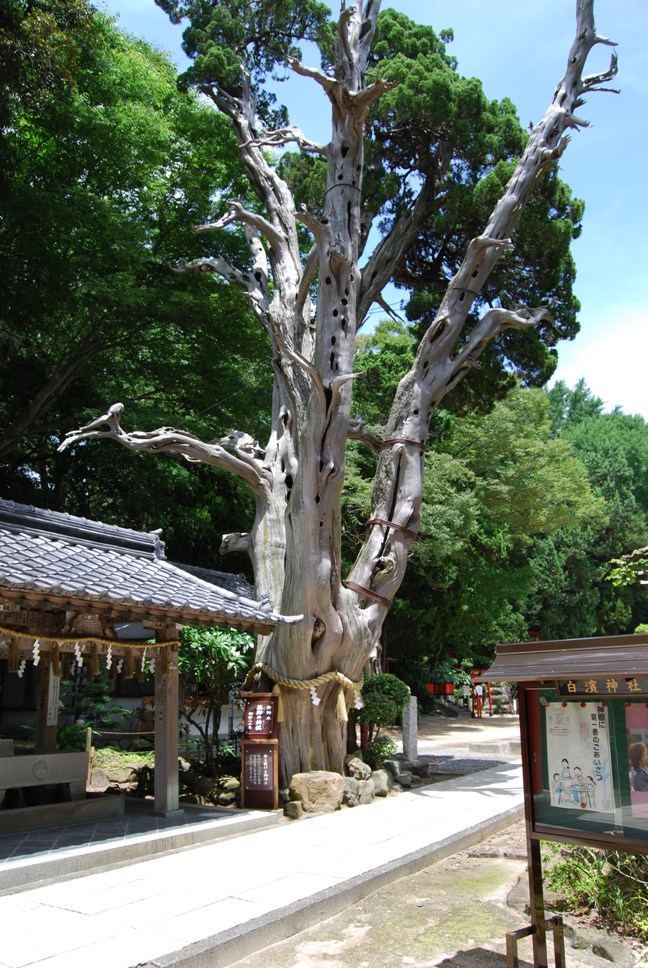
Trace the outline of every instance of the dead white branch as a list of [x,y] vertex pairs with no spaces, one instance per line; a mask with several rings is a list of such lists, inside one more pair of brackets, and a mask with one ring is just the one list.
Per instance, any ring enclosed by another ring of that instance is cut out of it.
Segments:
[[[268,483],[268,475],[263,466],[263,451],[249,435],[239,432],[234,432],[216,441],[204,442],[193,434],[168,427],[162,427],[150,432],[136,431],[129,433],[121,429],[120,420],[124,405],[115,404],[103,415],[84,427],[68,433],[58,449],[61,452],[77,443],[90,439],[110,439],[133,451],[180,457],[188,461],[209,464],[229,471],[247,482],[254,492],[261,492]],[[99,430],[104,425],[108,430]]]
[[382,442],[381,438],[371,431],[365,422],[363,418],[352,418],[349,422],[347,435],[349,439],[359,441],[363,443],[376,455],[380,453]]
[[265,146],[272,147],[279,147],[291,143],[296,143],[304,152],[321,155],[325,155],[326,151],[325,146],[316,142],[311,141],[300,129],[294,126],[289,126],[282,128],[267,132],[245,144],[244,147],[249,145],[257,147]]
[[220,230],[235,222],[252,227],[265,236],[272,248],[279,246],[281,242],[281,237],[276,228],[263,216],[245,209],[241,203],[234,201],[230,203],[228,211],[219,219],[212,223],[206,223],[195,226],[192,231],[197,234]]

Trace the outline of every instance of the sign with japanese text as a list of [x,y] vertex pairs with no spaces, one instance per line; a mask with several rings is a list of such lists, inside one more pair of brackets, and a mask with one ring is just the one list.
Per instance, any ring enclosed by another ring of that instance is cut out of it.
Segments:
[[608,812],[613,809],[614,800],[607,707],[601,703],[572,703],[550,702],[546,708],[546,737],[551,806],[574,810]]
[[242,745],[242,806],[260,809],[276,809],[278,805],[278,740],[270,740],[266,742],[257,740],[244,741]]
[[648,676],[634,676],[624,677],[611,675],[606,677],[586,677],[578,679],[559,680],[557,684],[559,696],[571,698],[581,696],[591,698],[598,696],[639,696],[648,695]]
[[245,697],[245,703],[243,720],[244,734],[244,739],[260,738],[272,738],[276,736],[278,723],[277,719],[278,697],[272,694],[256,694]]

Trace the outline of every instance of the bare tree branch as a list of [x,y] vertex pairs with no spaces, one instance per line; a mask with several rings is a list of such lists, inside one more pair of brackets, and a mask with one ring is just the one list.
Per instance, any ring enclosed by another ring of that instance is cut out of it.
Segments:
[[293,57],[287,57],[287,63],[291,70],[301,76],[310,78],[316,81],[324,90],[329,95],[337,85],[336,80],[328,76],[316,68],[309,67]]
[[[477,362],[477,358],[492,337],[505,328],[527,329],[550,317],[546,310],[534,310],[531,314],[497,309],[486,314],[456,358],[452,357],[472,306],[504,250],[511,247],[510,238],[540,172],[558,159],[568,143],[567,130],[584,124],[573,112],[583,103],[583,95],[609,79],[617,71],[614,57],[608,72],[592,78],[583,78],[584,64],[594,44],[602,42],[594,29],[593,0],[578,0],[576,33],[568,58],[566,71],[542,120],[532,130],[525,150],[482,234],[471,242],[461,265],[449,285],[438,312],[420,344],[413,367],[399,383],[385,434],[395,445],[383,448],[378,464],[371,519],[392,521],[397,510],[399,523],[415,534],[419,526],[422,483],[421,449],[425,440],[430,414],[444,396]],[[392,601],[405,572],[407,549],[412,540],[396,529],[385,534],[384,528],[371,526],[351,573],[352,581]],[[363,307],[366,312],[368,293],[375,299],[371,286],[380,285],[379,274],[384,264],[384,252],[380,252],[374,264],[368,263],[363,280]],[[381,562],[390,557],[394,566],[387,571]],[[384,248],[397,252],[397,242],[392,240]]]
[[438,187],[446,173],[452,157],[452,147],[446,143],[440,149],[435,170],[425,181],[411,209],[395,222],[389,233],[379,242],[363,270],[357,317],[358,326],[362,325],[371,306],[380,295],[407,251],[416,239],[426,221],[439,205]]
[[[254,492],[261,492],[268,483],[268,474],[263,467],[263,451],[249,435],[239,432],[235,432],[213,442],[204,442],[194,435],[174,428],[163,427],[151,432],[136,431],[128,433],[121,428],[120,421],[124,404],[118,403],[111,406],[106,413],[82,428],[68,433],[58,449],[61,452],[82,441],[99,438],[111,439],[132,451],[160,454],[182,458],[190,462],[198,462],[213,465],[229,471],[247,482]],[[104,425],[108,430],[99,430]]]
[[291,143],[295,143],[305,152],[321,155],[325,155],[326,149],[324,145],[314,142],[307,138],[303,132],[298,128],[294,126],[288,126],[283,128],[270,131],[252,140],[244,145],[263,146],[281,146]]
[[214,222],[198,225],[193,228],[193,232],[197,234],[222,229],[234,222],[248,225],[264,235],[273,248],[281,244],[281,237],[276,228],[266,219],[262,216],[246,209],[238,201],[232,201],[228,210],[221,218]]
[[501,332],[511,329],[523,331],[535,328],[542,322],[554,322],[550,312],[544,308],[533,310],[522,308],[516,311],[497,308],[488,311],[481,319],[460,353],[454,359],[451,378],[444,392],[445,397],[465,375],[468,369],[480,367],[478,359],[489,343]]
[[219,553],[224,554],[236,552],[243,552],[249,554],[252,549],[252,540],[249,533],[233,532],[222,536],[221,544],[219,549]]
[[307,300],[309,297],[309,291],[317,270],[318,262],[318,246],[316,244],[311,247],[303,269],[299,290],[297,296],[297,311],[302,315]]
[[382,440],[368,428],[363,418],[352,418],[349,422],[347,435],[349,439],[363,442],[375,454],[379,454],[381,448]]

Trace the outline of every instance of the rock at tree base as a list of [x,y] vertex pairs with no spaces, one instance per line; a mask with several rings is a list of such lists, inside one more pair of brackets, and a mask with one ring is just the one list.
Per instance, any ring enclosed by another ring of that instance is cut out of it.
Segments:
[[290,819],[300,819],[303,815],[303,809],[300,801],[290,801],[284,805],[284,815]]
[[340,774],[326,771],[317,771],[309,773],[299,773],[294,775],[290,781],[289,792],[291,801],[300,801],[304,812],[310,813],[321,812],[331,812],[340,809],[344,790],[344,779]]
[[347,775],[358,780],[367,780],[371,775],[371,767],[358,757],[351,757],[345,764]]
[[382,769],[373,772],[369,782],[373,788],[374,795],[378,797],[386,797],[389,793],[393,785],[393,779],[386,770]]
[[362,780],[358,781],[359,787],[359,804],[363,805],[371,803],[374,801],[376,794],[374,784],[371,778],[367,780]]
[[349,807],[353,807],[359,804],[360,787],[359,785],[360,781],[353,776],[344,777],[343,804]]

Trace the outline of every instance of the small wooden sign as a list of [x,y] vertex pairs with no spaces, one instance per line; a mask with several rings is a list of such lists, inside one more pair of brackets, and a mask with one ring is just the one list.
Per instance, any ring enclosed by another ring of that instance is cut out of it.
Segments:
[[278,739],[269,740],[244,740],[242,744],[242,795],[241,806],[254,809],[278,809]]
[[610,675],[606,676],[591,676],[566,680],[559,680],[557,684],[559,697],[567,698],[580,697],[598,701],[614,696],[641,697],[648,695],[648,675],[630,676]]
[[277,737],[278,721],[278,697],[271,693],[248,694],[245,699],[244,715],[243,719],[244,739],[273,739]]

